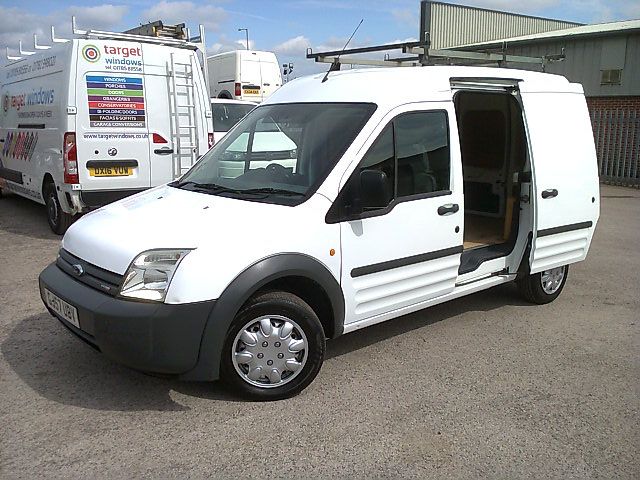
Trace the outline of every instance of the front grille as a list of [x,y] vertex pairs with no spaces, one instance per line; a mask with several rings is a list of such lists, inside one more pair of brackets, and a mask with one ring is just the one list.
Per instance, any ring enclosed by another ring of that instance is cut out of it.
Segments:
[[87,285],[111,296],[116,296],[119,291],[123,281],[123,276],[98,267],[79,258],[71,254],[65,250],[61,249],[56,263],[59,268],[77,280]]

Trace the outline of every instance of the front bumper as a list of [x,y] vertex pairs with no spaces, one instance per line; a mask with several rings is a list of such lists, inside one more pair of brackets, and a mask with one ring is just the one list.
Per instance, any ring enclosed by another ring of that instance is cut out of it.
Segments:
[[197,364],[204,327],[216,301],[212,301],[177,305],[124,300],[105,294],[77,281],[54,264],[48,266],[39,276],[40,293],[44,303],[44,287],[78,309],[79,329],[67,322],[50,309],[50,313],[60,320],[68,329],[112,360],[138,370],[166,374],[182,374],[193,368]]

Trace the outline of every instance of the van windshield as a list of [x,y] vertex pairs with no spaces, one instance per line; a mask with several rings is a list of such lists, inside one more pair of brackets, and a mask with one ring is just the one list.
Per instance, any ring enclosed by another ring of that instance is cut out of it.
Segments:
[[231,103],[211,103],[213,120],[214,127],[214,131],[219,132],[226,132],[229,130],[240,120],[255,107],[255,104]]
[[364,103],[292,103],[259,106],[250,113],[228,134],[201,158],[197,164],[178,181],[170,185],[180,188],[218,195],[240,197],[244,199],[290,205],[301,203],[317,189],[374,112],[376,105]]

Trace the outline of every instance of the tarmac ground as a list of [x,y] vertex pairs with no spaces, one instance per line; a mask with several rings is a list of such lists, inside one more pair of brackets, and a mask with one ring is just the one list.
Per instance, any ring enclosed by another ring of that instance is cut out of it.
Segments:
[[555,303],[536,307],[523,301],[513,285],[504,285],[347,335],[328,343],[328,357],[316,381],[297,397],[279,402],[255,403],[240,401],[219,384],[189,383],[144,375],[113,363],[75,338],[46,312],[38,294],[37,276],[55,258],[60,240],[48,228],[44,207],[10,194],[0,199],[0,478],[133,478],[137,477],[248,478],[640,478],[640,190],[602,185],[601,216],[587,261],[571,266],[567,286]]

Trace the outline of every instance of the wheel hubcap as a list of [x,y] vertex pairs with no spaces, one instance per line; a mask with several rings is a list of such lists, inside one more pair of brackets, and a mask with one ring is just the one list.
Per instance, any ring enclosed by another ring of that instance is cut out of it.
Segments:
[[298,324],[294,321],[286,317],[274,315],[260,317],[249,322],[237,334],[233,344],[232,359],[235,369],[243,380],[253,385],[264,388],[270,388],[279,387],[291,381],[302,371],[308,356],[308,344],[306,336]]
[[543,271],[541,277],[542,287],[545,293],[549,294],[553,294],[558,291],[561,285],[565,275],[565,267],[559,267],[552,269]]

